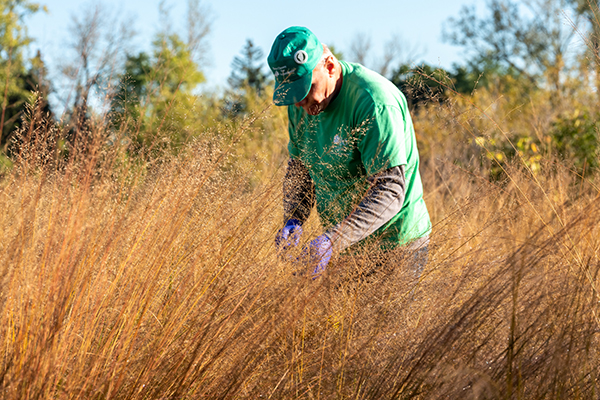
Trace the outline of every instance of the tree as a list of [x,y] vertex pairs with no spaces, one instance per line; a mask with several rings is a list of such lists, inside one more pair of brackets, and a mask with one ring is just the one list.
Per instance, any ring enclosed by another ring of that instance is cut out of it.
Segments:
[[399,34],[394,34],[384,44],[382,57],[372,58],[372,42],[370,36],[364,33],[356,33],[350,45],[350,56],[349,60],[356,62],[373,69],[383,76],[390,78],[395,72],[392,68],[393,64],[405,65],[407,66],[413,63],[418,53],[418,49],[402,39]]
[[390,80],[405,94],[409,108],[414,109],[431,102],[442,102],[447,98],[446,91],[446,86],[451,87],[453,84],[450,74],[446,71],[440,68],[436,68],[428,64],[424,64],[417,68],[412,67],[408,64],[402,64],[393,72]]
[[112,15],[100,4],[86,9],[81,16],[73,15],[69,29],[71,40],[69,47],[72,52],[73,58],[61,68],[68,87],[61,91],[67,96],[64,100],[64,105],[69,116],[67,123],[70,125],[74,136],[72,140],[77,140],[78,135],[85,134],[90,116],[89,108],[91,99],[94,93],[105,93],[107,88],[113,85],[118,72],[122,68],[127,50],[128,41],[133,35],[130,22],[122,21],[117,15]]
[[31,38],[27,35],[24,23],[26,17],[41,10],[39,4],[24,0],[8,0],[0,2],[0,82],[2,93],[2,104],[0,116],[0,144],[5,153],[12,133],[19,125],[19,120],[24,108],[24,104],[30,98],[30,90],[35,90],[45,84],[39,79],[42,75],[35,73],[37,67],[39,71],[43,71],[43,63],[38,53],[37,59],[32,60],[31,66],[27,68],[23,53],[25,48],[31,43]]
[[209,46],[208,37],[211,31],[213,22],[212,13],[209,7],[201,4],[199,0],[188,0],[187,7],[187,45],[193,60],[199,65],[203,66],[209,63]]
[[475,89],[496,87],[500,82],[506,88],[518,85],[525,93],[536,87],[536,82],[523,75],[520,71],[509,65],[504,65],[496,61],[489,59],[484,59],[479,62],[470,61],[463,65],[454,64],[452,70],[448,71],[453,83],[452,89],[459,93],[468,94],[473,93]]
[[247,39],[246,43],[241,52],[241,56],[236,56],[231,64],[232,70],[231,74],[228,80],[229,85],[234,89],[238,90],[242,90],[246,88],[252,88],[259,96],[263,93],[268,81],[268,76],[263,70],[263,52],[259,47],[255,46],[251,39]]
[[149,148],[176,148],[198,132],[189,125],[194,122],[197,114],[198,97],[195,93],[196,87],[206,79],[200,68],[208,61],[208,44],[207,39],[211,29],[212,20],[209,9],[201,6],[199,0],[188,0],[186,32],[177,33],[173,30],[166,2],[162,0],[159,5],[161,20],[161,28],[152,44],[151,53],[141,52],[136,55],[127,55],[124,71],[118,76],[118,82],[113,93],[110,111],[110,119],[113,130],[118,130],[130,139],[138,146]]
[[600,12],[598,0],[570,0],[571,5],[575,8],[576,16],[582,17],[586,25],[586,29],[580,32],[588,48],[588,50],[585,59],[590,64],[595,73],[596,91],[599,98],[600,98]]
[[188,47],[177,34],[164,35],[160,34],[153,44],[154,50],[154,60],[152,72],[152,90],[149,94],[151,105],[158,118],[164,119],[173,103],[184,104],[188,102],[188,97],[198,85],[205,80],[203,73],[199,70],[199,65],[193,60],[192,55]]
[[269,82],[269,76],[263,70],[263,53],[261,49],[255,45],[251,39],[247,39],[246,43],[241,52],[241,55],[235,57],[231,65],[232,69],[228,82],[232,90],[225,95],[224,108],[225,114],[229,117],[235,117],[247,113],[250,100],[255,97],[261,97],[264,93],[265,89]]
[[141,106],[146,100],[150,86],[153,67],[149,54],[141,52],[136,56],[128,55],[125,64],[125,71],[120,76],[116,91],[112,98],[111,105],[111,122],[113,127],[128,130],[126,131],[136,130],[137,122],[141,122]]
[[370,36],[362,32],[360,32],[355,34],[350,46],[350,59],[353,61],[363,65],[367,65],[367,59],[372,47],[372,41]]
[[519,74],[509,68],[504,68],[497,65],[488,64],[463,66],[455,64],[451,70],[447,70],[424,63],[419,66],[413,66],[409,64],[400,64],[392,73],[390,79],[405,95],[410,108],[415,109],[430,103],[441,103],[447,100],[451,91],[463,94],[471,94],[477,88],[485,88],[496,83],[496,79],[501,76],[507,81],[510,76],[514,82],[524,84],[519,81]]
[[581,110],[577,109],[572,113],[562,114],[554,120],[550,136],[553,139],[551,143],[560,157],[570,162],[580,175],[585,175],[586,172],[597,170],[600,165],[600,160],[598,156],[598,151],[600,147],[600,115],[585,109]]
[[168,34],[160,33],[154,41],[152,56],[142,52],[135,56],[128,56],[124,73],[119,76],[119,81],[111,106],[111,120],[113,127],[119,129],[140,145],[152,146],[159,142],[175,147],[186,141],[191,134],[186,129],[186,114],[192,111],[195,98],[193,93],[198,84],[204,81],[204,77],[197,63],[192,59],[192,55],[186,43],[175,33]]
[[512,0],[487,0],[487,15],[480,17],[474,5],[462,7],[459,18],[453,18],[449,20],[450,29],[445,31],[445,39],[455,45],[464,47],[470,55],[469,65],[485,64],[494,66],[494,70],[503,70],[517,73],[535,85],[547,85],[558,92],[562,89],[562,75],[567,66],[567,49],[573,38],[573,29],[564,24],[562,13],[568,6],[567,0],[524,0],[520,2]]

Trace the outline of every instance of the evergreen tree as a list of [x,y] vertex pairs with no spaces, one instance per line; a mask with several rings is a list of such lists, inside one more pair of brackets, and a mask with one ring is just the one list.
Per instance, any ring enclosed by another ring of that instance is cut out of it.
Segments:
[[263,52],[259,47],[255,46],[251,39],[247,39],[246,43],[241,52],[241,56],[236,56],[231,64],[232,72],[228,80],[229,85],[235,90],[240,90],[244,91],[247,87],[255,91],[258,96],[262,95],[268,83],[268,75],[263,72]]
[[261,49],[255,46],[251,39],[247,39],[246,43],[241,52],[241,55],[235,57],[231,65],[232,69],[228,82],[232,90],[226,94],[224,102],[224,114],[229,118],[234,118],[244,114],[248,111],[249,105],[255,98],[262,96],[269,82],[268,75],[263,72],[263,53]]
[[152,74],[151,72],[153,68],[151,58],[146,52],[141,52],[136,56],[128,55],[125,64],[125,70],[119,78],[119,83],[115,94],[111,103],[111,119],[113,127],[123,127],[128,124],[130,129],[133,127],[132,122],[139,121],[141,104],[145,103]]

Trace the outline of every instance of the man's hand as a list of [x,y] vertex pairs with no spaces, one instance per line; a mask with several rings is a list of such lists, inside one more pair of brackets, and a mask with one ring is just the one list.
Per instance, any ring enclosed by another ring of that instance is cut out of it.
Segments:
[[302,227],[300,221],[296,219],[289,219],[283,228],[279,230],[276,236],[275,240],[275,244],[278,250],[279,251],[286,250],[292,247],[296,247],[299,243],[302,233]]
[[298,261],[308,263],[313,270],[313,278],[325,271],[332,255],[332,244],[329,238],[322,234],[312,241],[304,248]]

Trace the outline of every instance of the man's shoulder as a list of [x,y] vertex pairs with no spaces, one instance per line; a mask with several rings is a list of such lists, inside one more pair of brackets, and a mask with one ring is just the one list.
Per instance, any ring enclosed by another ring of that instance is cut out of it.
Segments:
[[341,61],[339,62],[344,63],[345,69],[344,78],[348,85],[348,93],[353,96],[355,101],[368,102],[373,104],[373,106],[390,105],[396,105],[401,106],[406,103],[404,96],[400,90],[389,80],[376,72],[367,68],[360,64]]
[[352,80],[356,82],[365,83],[376,83],[379,81],[389,81],[384,77],[378,73],[358,63],[349,62],[340,60],[340,62],[344,68],[344,77],[348,76]]

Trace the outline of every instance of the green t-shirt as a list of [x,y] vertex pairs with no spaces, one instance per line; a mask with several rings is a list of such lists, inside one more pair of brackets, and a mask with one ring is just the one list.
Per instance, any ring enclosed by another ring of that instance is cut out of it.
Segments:
[[414,130],[405,97],[392,83],[380,75],[358,64],[340,61],[343,75],[343,83],[338,95],[323,112],[316,116],[309,115],[300,107],[293,105],[288,107],[290,141],[288,147],[290,156],[301,160],[308,170],[315,185],[318,214],[325,229],[335,225],[348,216],[364,197],[369,186],[367,177],[396,166],[404,165],[406,182],[404,203],[400,211],[391,220],[370,236],[368,240],[379,239],[384,248],[396,247],[430,233],[431,224],[423,196],[422,184],[419,169],[419,158]]

